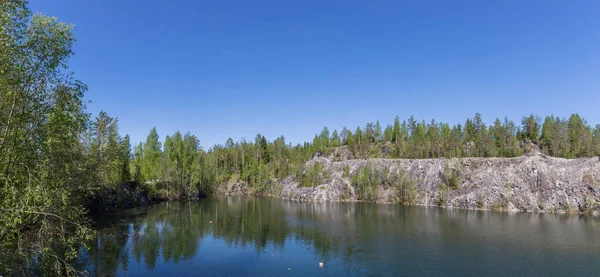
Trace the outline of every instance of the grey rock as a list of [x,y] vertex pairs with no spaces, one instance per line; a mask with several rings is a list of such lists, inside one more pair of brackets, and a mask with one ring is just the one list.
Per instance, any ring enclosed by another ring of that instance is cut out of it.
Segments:
[[[598,157],[577,159],[566,159],[550,157],[540,154],[509,158],[395,159],[374,159],[360,160],[356,159],[340,160],[348,155],[335,153],[327,157],[317,156],[307,162],[307,167],[317,162],[322,163],[329,176],[324,183],[314,187],[302,187],[290,176],[275,183],[278,193],[274,196],[297,201],[356,201],[357,197],[350,181],[351,177],[342,177],[344,168],[348,166],[351,176],[362,166],[370,166],[380,175],[385,171],[392,172],[403,171],[412,179],[417,192],[416,205],[437,206],[440,195],[440,185],[444,180],[444,173],[450,169],[459,176],[459,186],[455,189],[447,189],[445,207],[450,208],[477,209],[499,209],[513,211],[560,212],[598,212],[600,195],[600,161]],[[397,190],[388,186],[379,185],[377,189],[377,202],[385,203],[394,202]],[[253,194],[242,182],[219,187],[217,194]]]

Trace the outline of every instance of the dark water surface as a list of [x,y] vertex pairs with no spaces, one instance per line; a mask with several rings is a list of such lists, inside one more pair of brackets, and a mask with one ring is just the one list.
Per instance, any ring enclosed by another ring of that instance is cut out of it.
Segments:
[[130,210],[108,219],[107,227],[99,228],[97,243],[87,254],[81,256],[81,266],[97,276],[343,276],[349,275],[370,276],[598,276],[600,272],[600,219],[589,216],[563,215],[515,214],[361,203],[300,203],[272,198],[246,197],[214,197],[197,201],[164,203],[148,207]]

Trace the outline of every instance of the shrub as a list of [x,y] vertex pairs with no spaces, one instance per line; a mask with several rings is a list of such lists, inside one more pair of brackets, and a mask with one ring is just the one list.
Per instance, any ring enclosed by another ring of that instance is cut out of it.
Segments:
[[496,201],[495,201],[492,206],[492,209],[496,211],[498,211],[502,209],[502,204],[500,202]]
[[446,186],[452,189],[457,189],[459,186],[459,179],[458,172],[457,170],[446,167],[443,174],[442,179]]
[[348,164],[346,164],[343,169],[342,177],[347,178],[349,177],[350,168]]
[[389,184],[393,183],[393,176],[391,176],[390,171],[388,168],[384,168],[383,170],[382,177],[382,181],[383,185],[391,185]]
[[586,197],[586,199],[584,205],[582,205],[582,211],[584,212],[588,212],[588,213],[592,212],[598,208],[598,203],[594,198],[594,197],[590,195]]
[[395,175],[395,177],[393,181],[399,194],[399,199],[402,204],[414,204],[417,194],[415,186],[413,181],[403,170],[399,170],[394,174],[390,174],[390,178]]
[[538,201],[538,207],[540,210],[544,210],[546,206],[546,203],[544,201],[540,201],[539,203]]
[[480,195],[477,201],[477,207],[481,209],[482,207],[483,209],[485,205],[485,201],[483,195]]
[[329,174],[324,168],[322,164],[316,161],[312,166],[305,167],[304,173],[300,174],[298,182],[304,187],[314,187],[322,184],[325,180],[329,178]]
[[377,194],[377,185],[379,182],[378,177],[375,170],[374,170],[368,166],[366,166],[358,169],[352,178],[351,182],[355,189],[358,200],[366,200],[371,201],[376,200]]
[[240,177],[238,173],[234,173],[229,176],[229,178],[228,183],[230,184],[238,182],[240,179]]
[[596,185],[596,183],[592,175],[588,173],[583,176],[583,182],[585,185],[595,187]]
[[380,153],[379,154],[379,149],[376,147],[371,147],[373,148],[369,149],[369,157],[372,158],[378,158]]
[[438,206],[445,206],[447,202],[447,186],[443,183],[441,183],[439,187],[439,191]]

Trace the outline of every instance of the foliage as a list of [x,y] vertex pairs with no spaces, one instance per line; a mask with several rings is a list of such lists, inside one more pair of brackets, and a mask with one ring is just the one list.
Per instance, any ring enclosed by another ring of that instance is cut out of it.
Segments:
[[447,202],[448,186],[444,183],[440,183],[439,187],[439,191],[438,206],[444,206],[448,203]]
[[393,186],[394,186],[397,192],[399,198],[399,202],[403,204],[414,204],[417,196],[417,191],[413,181],[404,170],[399,169],[395,172],[391,172],[387,175],[388,183]]
[[582,212],[592,213],[593,212],[597,210],[599,205],[597,200],[592,196],[590,195],[591,196],[587,196],[584,203],[581,207]]
[[477,208],[480,208],[481,209],[485,207],[485,200],[483,195],[480,195],[477,201]]
[[589,174],[584,174],[583,179],[583,183],[588,186],[595,188],[596,186],[597,185],[595,180],[594,179],[593,175],[588,173]]
[[453,168],[446,167],[443,172],[442,181],[443,181],[445,186],[454,190],[455,188],[456,190],[459,186],[459,180],[458,171],[455,169],[451,169]]
[[34,275],[43,272],[54,275],[72,275],[77,273],[70,265],[84,241],[93,234],[87,223],[79,196],[86,191],[91,178],[88,169],[92,164],[84,154],[85,147],[80,138],[88,126],[89,117],[85,112],[83,94],[87,88],[67,71],[67,62],[72,54],[72,25],[59,22],[56,18],[30,13],[24,1],[0,1],[0,93],[0,204],[0,275]]
[[347,178],[349,177],[350,173],[350,168],[348,164],[346,164],[343,169],[342,177]]
[[351,182],[355,190],[358,200],[363,200],[372,201],[376,200],[377,196],[377,186],[380,182],[379,175],[376,171],[372,166],[369,165],[358,168],[352,177]]
[[307,166],[299,182],[303,187],[311,187],[313,188],[322,184],[323,184],[326,178],[324,168],[322,164],[318,162],[314,162],[312,166]]

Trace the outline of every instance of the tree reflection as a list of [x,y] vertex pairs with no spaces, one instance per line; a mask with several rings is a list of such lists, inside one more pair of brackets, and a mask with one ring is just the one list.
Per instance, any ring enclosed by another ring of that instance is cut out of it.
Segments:
[[[112,218],[99,229],[97,238],[89,244],[89,250],[80,257],[79,266],[95,276],[111,276],[134,267],[145,267],[149,270],[155,270],[159,264],[175,264],[192,259],[207,261],[212,257],[199,257],[203,245],[214,245],[213,239],[230,248],[255,251],[258,256],[295,247],[294,242],[314,254],[314,258],[329,264],[338,264],[337,274],[370,274],[417,270],[425,270],[418,263],[425,257],[434,264],[452,261],[448,266],[466,266],[477,267],[474,257],[486,257],[487,253],[498,251],[526,256],[537,253],[552,253],[559,249],[566,252],[593,251],[598,234],[593,227],[596,221],[588,217],[493,213],[474,211],[456,211],[432,208],[423,208],[365,203],[300,203],[271,198],[247,197],[214,197],[199,201],[164,203],[145,208],[133,209]],[[461,260],[451,260],[458,252],[472,258]],[[532,253],[518,252],[511,250],[517,246],[524,249],[531,249]],[[202,254],[220,250],[208,247]],[[484,260],[478,265],[489,266],[495,265]],[[435,275],[443,272],[435,272],[435,268],[426,267]],[[572,238],[567,241],[563,237]]]
[[[291,224],[286,214],[294,206],[287,202],[272,198],[253,198],[235,197],[223,198],[217,197],[199,201],[166,203],[131,210],[105,223],[108,227],[99,229],[95,243],[90,243],[89,250],[79,259],[80,267],[97,276],[108,276],[115,275],[120,265],[125,272],[131,259],[138,264],[143,263],[149,269],[154,269],[158,262],[177,263],[195,256],[203,241],[207,236],[224,241],[228,247],[244,248],[253,247],[260,256],[269,244],[278,249],[284,249],[286,238],[294,238],[314,246],[316,254],[325,258],[333,250],[340,251],[340,241],[330,234],[321,231],[315,227],[301,227]],[[292,211],[301,219],[327,216],[322,211],[318,212],[301,206]]]

